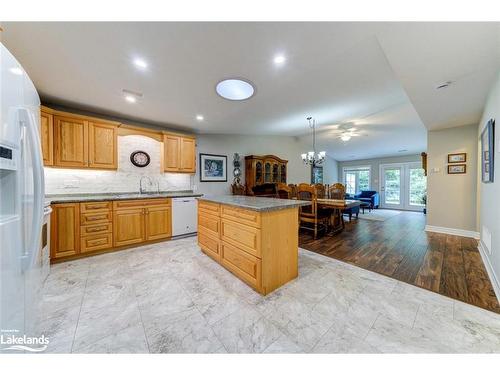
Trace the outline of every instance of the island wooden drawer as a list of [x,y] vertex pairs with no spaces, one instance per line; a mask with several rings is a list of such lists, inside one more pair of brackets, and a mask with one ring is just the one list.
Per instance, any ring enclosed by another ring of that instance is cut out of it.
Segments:
[[85,225],[103,223],[111,222],[112,218],[112,212],[110,211],[91,211],[93,212],[89,212],[81,213],[80,218],[80,223],[81,225]]
[[239,248],[256,257],[261,258],[261,230],[226,219],[222,219],[221,224],[221,239]]
[[204,201],[198,200],[198,210],[201,212],[205,212],[214,215],[219,216],[220,214],[220,205],[215,203]]
[[141,199],[129,200],[113,201],[113,209],[124,209],[141,207],[162,206],[171,206],[171,198],[158,198],[156,199]]
[[237,248],[226,242],[222,242],[221,247],[221,262],[224,266],[249,284],[257,289],[261,289],[261,260]]
[[80,210],[82,213],[97,210],[111,210],[112,208],[112,202],[82,202],[84,203],[80,203]]
[[208,232],[217,238],[221,237],[220,236],[220,219],[218,216],[206,214],[205,212],[199,212],[198,217],[198,227]]
[[223,205],[221,208],[221,217],[235,221],[239,223],[252,226],[257,228],[261,228],[261,216],[259,212],[237,208],[236,207],[226,206]]
[[203,228],[199,228],[198,233],[198,242],[200,247],[210,256],[216,260],[220,262],[220,241],[217,239],[212,237],[211,235],[207,234]]
[[86,252],[111,248],[113,243],[112,238],[112,233],[106,233],[100,235],[85,237],[81,237],[81,247],[80,245],[81,252]]
[[82,237],[84,236],[100,234],[107,233],[111,233],[112,231],[112,223],[110,222],[108,223],[104,223],[95,225],[91,225],[81,226],[80,231]]

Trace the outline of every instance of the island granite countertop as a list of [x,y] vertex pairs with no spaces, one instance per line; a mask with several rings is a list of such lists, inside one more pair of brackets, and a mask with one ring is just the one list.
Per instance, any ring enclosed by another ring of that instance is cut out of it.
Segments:
[[201,197],[202,194],[191,191],[163,191],[165,192],[153,193],[142,193],[144,194],[130,192],[126,193],[88,193],[66,194],[47,194],[45,197],[45,201],[52,204],[61,203],[73,203],[91,201],[111,201],[120,200],[139,199],[162,198],[196,197]]
[[271,198],[265,197],[244,196],[230,195],[224,195],[222,196],[206,196],[196,198],[200,200],[227,205],[233,206],[245,209],[262,212],[286,209],[309,205],[312,203],[309,201],[286,199]]

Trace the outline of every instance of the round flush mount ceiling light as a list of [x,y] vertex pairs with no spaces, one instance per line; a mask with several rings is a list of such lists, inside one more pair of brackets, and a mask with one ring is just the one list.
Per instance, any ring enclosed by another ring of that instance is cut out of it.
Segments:
[[147,68],[148,66],[147,62],[144,60],[140,58],[135,58],[133,62],[136,67],[143,70]]
[[276,55],[273,60],[274,63],[279,66],[279,65],[283,65],[286,61],[286,57],[285,56],[280,54],[281,55]]
[[216,90],[217,94],[223,98],[234,101],[239,101],[248,99],[252,97],[255,93],[255,89],[253,85],[248,81],[236,78],[232,78],[223,80],[216,85]]
[[197,115],[196,118],[198,121],[203,121],[204,120],[204,116],[202,115]]

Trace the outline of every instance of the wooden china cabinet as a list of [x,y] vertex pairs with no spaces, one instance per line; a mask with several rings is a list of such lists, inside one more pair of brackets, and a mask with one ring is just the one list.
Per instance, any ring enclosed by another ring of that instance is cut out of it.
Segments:
[[247,195],[252,195],[252,187],[266,183],[286,183],[287,179],[287,165],[288,161],[273,155],[266,155],[262,156],[252,155],[245,156],[245,180]]

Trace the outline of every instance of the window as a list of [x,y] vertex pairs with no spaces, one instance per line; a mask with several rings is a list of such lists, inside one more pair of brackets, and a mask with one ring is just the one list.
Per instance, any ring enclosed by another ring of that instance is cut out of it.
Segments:
[[344,167],[343,171],[344,177],[344,183],[346,187],[346,193],[351,194],[355,194],[359,193],[363,190],[370,190],[370,166],[361,166],[359,167]]

